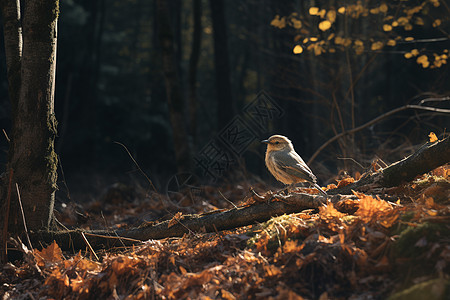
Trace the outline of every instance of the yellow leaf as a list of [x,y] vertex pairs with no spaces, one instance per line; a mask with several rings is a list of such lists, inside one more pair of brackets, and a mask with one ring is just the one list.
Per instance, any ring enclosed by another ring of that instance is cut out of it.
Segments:
[[309,12],[310,15],[317,15],[319,11],[319,8],[317,7],[310,7]]
[[379,41],[378,42],[374,42],[371,46],[371,50],[374,51],[382,49],[384,45],[383,42]]
[[318,38],[316,37],[311,37],[310,40],[312,42],[314,42],[318,40]]
[[327,20],[328,20],[332,23],[334,23],[336,19],[336,11],[334,10],[329,10],[326,15]]
[[292,26],[297,29],[300,29],[302,26],[302,22],[299,20],[295,18],[291,18]]
[[413,56],[417,56],[419,53],[418,49],[413,49],[412,48],[411,53]]
[[321,31],[325,31],[331,28],[331,22],[327,20],[325,20],[319,23],[319,28]]
[[354,44],[357,46],[363,46],[363,42],[362,41],[358,39],[359,40],[355,40]]
[[303,52],[303,48],[299,45],[296,45],[293,50],[294,55],[295,54],[299,54]]
[[404,54],[404,57],[408,59],[412,58],[413,57],[412,53],[408,52]]
[[432,25],[433,27],[437,27],[441,25],[441,23],[442,23],[440,19],[436,19],[433,23]]
[[429,142],[433,143],[437,141],[438,141],[438,139],[435,133],[434,132],[430,132],[430,134],[428,135],[430,139],[429,138]]
[[390,39],[387,43],[388,46],[395,46],[396,45],[396,41],[392,39]]
[[345,13],[346,9],[345,7],[341,7],[338,9],[338,13],[343,14]]
[[388,24],[384,24],[383,26],[383,30],[387,32],[392,30],[392,26]]
[[406,14],[407,14],[409,18],[410,17],[415,14],[419,12],[421,12],[419,11],[423,9],[422,5],[420,6],[416,6],[410,9],[406,9],[404,10]]
[[319,11],[317,15],[321,17],[322,18],[324,18],[326,13],[326,11],[327,10],[323,9]]
[[422,63],[426,61],[428,61],[428,57],[426,55],[422,55],[418,57],[417,60],[418,63]]
[[370,8],[370,13],[373,14],[378,14],[380,12],[379,9],[380,8],[372,8],[371,10]]
[[334,39],[336,45],[338,45],[343,44],[343,40],[344,41],[342,37],[338,36]]
[[296,35],[294,38],[294,42],[298,42],[301,38],[301,35]]
[[335,53],[336,51],[336,49],[334,48],[329,48],[328,51],[330,53]]
[[346,47],[350,46],[352,44],[352,40],[349,38],[345,38],[347,39],[343,39],[343,45]]
[[404,17],[401,17],[397,19],[398,24],[401,26],[403,26],[409,23],[409,22],[408,18]]
[[412,41],[415,39],[412,37],[407,37],[406,36],[405,41]]
[[407,23],[404,27],[404,30],[409,31],[413,29],[413,26],[412,25],[408,23],[408,25]]
[[317,43],[315,44],[314,45],[314,52],[316,56],[320,55],[325,52],[324,48],[319,45],[321,44]]
[[392,22],[392,27],[396,27],[400,24],[396,21]]
[[286,21],[285,17],[282,17],[281,20],[279,15],[276,15],[274,19],[271,21],[270,25],[271,25],[280,29],[284,28],[286,25]]
[[430,63],[429,64],[428,57],[426,55],[422,55],[417,58],[417,63],[422,65],[423,68],[425,68],[429,67]]
[[306,38],[303,40],[303,44],[304,44],[308,43],[309,39],[310,38]]
[[381,4],[379,8],[380,12],[385,13],[388,11],[388,6],[384,3],[382,4]]
[[333,33],[331,33],[327,38],[327,40],[330,40],[334,38],[335,34]]

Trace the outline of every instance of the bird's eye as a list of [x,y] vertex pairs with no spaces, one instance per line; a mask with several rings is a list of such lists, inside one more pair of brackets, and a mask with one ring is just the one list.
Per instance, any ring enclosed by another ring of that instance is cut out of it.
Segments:
[[275,144],[279,144],[278,140],[276,143],[275,141]]

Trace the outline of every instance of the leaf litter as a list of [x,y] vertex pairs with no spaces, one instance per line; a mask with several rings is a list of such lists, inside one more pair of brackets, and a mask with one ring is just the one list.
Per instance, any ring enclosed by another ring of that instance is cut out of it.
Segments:
[[[101,260],[97,262],[88,250],[75,253],[63,252],[55,242],[40,250],[24,251],[26,259],[3,265],[0,275],[0,294],[1,298],[68,299],[326,299],[384,299],[417,284],[441,292],[442,300],[449,289],[450,252],[449,165],[437,169],[397,188],[387,189],[384,194],[372,195],[354,192],[356,199],[346,199],[339,202],[293,214],[275,217],[263,223],[215,233],[190,233],[182,237],[147,241],[133,247],[105,250],[97,253]],[[155,215],[168,219],[172,225],[183,218],[183,214],[213,209],[222,209],[230,206],[230,199],[251,205],[245,192],[230,185],[221,188],[221,192],[214,192],[215,187],[207,187],[207,198],[179,205],[179,211],[171,215],[163,211],[158,201],[136,201],[124,203],[119,201],[107,207],[109,214],[96,216],[92,212],[83,228],[96,228],[100,219],[113,227],[127,226],[132,215],[150,209],[161,209]],[[353,181],[347,178],[339,185],[343,186]],[[263,187],[257,186],[258,193],[264,196]],[[89,205],[98,205],[89,202],[84,209],[89,212]],[[59,216],[64,220],[64,211]],[[210,201],[207,207],[203,201]]]

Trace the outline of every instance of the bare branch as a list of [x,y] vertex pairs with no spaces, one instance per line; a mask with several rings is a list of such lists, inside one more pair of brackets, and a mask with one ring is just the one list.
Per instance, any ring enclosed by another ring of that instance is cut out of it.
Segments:
[[438,113],[450,114],[450,109],[444,109],[424,106],[416,105],[407,105],[394,109],[381,115],[362,125],[347,131],[341,133],[328,140],[328,141],[321,145],[311,157],[306,164],[310,165],[322,150],[326,148],[328,145],[342,137],[346,135],[352,134],[370,126],[398,112],[408,109],[423,110],[430,111]]

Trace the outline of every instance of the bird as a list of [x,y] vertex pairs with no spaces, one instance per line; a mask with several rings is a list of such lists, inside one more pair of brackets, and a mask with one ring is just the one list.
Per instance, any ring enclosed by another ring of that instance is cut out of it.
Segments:
[[326,197],[328,196],[317,183],[317,178],[301,157],[297,154],[291,141],[286,137],[282,135],[273,135],[266,140],[260,142],[267,144],[267,148],[265,158],[265,164],[271,174],[279,181],[290,186],[300,182],[307,182],[319,191],[322,195]]

